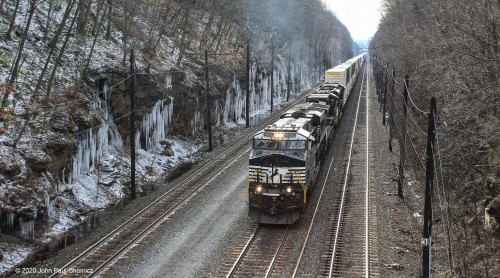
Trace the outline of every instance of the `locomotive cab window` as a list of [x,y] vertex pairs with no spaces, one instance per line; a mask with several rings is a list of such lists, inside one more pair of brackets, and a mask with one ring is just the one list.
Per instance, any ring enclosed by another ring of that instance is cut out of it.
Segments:
[[259,149],[278,149],[278,142],[273,140],[255,139],[254,142],[254,148]]
[[302,150],[306,148],[306,141],[302,140],[283,140],[285,141],[281,141],[280,144],[279,148],[281,149],[288,150]]
[[301,150],[306,149],[306,141],[302,140],[284,140],[280,141],[272,140],[259,139],[255,139],[254,142],[254,148],[257,149],[270,149],[291,150]]

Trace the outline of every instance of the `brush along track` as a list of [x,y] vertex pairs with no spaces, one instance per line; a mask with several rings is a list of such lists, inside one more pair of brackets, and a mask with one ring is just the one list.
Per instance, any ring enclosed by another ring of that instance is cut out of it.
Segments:
[[275,271],[279,274],[282,267],[281,263],[285,263],[283,259],[287,257],[291,248],[285,247],[287,243],[291,242],[290,235],[289,226],[277,226],[261,225],[255,224],[251,230],[247,232],[245,238],[245,243],[238,247],[233,251],[232,256],[222,269],[219,277],[271,277]]
[[[49,277],[73,277],[83,275],[76,273],[69,273],[75,270],[85,270],[85,276],[92,277],[100,273],[113,263],[129,249],[139,242],[172,214],[177,209],[183,205],[206,185],[216,176],[235,161],[250,150],[249,141],[252,138],[254,131],[262,129],[270,123],[275,121],[279,114],[277,112],[273,117],[262,123],[251,128],[247,135],[242,138],[210,160],[205,162],[203,166],[186,178],[179,182],[171,189],[145,208],[129,219],[71,261],[61,268],[62,272],[53,274]],[[302,100],[302,98],[288,105],[290,106]]]
[[372,263],[378,256],[376,248],[369,248],[375,246],[376,236],[376,227],[370,226],[376,223],[374,204],[370,202],[371,191],[370,186],[370,179],[369,160],[371,156],[368,120],[368,86],[363,86],[365,80],[363,75],[361,90],[358,100],[355,121],[346,166],[343,186],[335,186],[339,197],[334,204],[332,222],[332,228],[327,246],[322,256],[322,267],[320,275],[326,277],[379,277],[378,268]]

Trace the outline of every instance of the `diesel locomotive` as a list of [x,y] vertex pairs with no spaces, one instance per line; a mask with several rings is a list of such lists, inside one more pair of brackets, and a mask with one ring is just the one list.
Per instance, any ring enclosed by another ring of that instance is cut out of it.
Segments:
[[[337,80],[325,83],[306,97],[306,102],[297,104],[284,112],[276,122],[255,134],[252,140],[252,150],[249,160],[249,180],[245,190],[246,194],[245,198],[249,207],[249,215],[253,222],[269,224],[293,224],[301,217],[308,203],[308,194],[313,186],[319,173],[321,164],[332,142],[334,131],[342,115],[342,110],[349,94],[345,85],[351,85],[357,74],[365,55],[360,55],[355,58],[356,71],[351,67],[344,67],[348,72],[342,74],[349,77],[349,82],[343,84]],[[325,72],[326,77],[333,71],[329,70]]]

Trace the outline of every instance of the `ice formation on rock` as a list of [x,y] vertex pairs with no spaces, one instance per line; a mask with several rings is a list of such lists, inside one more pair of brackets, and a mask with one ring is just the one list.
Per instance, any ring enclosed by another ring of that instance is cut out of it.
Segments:
[[165,100],[161,100],[157,101],[153,107],[151,112],[144,115],[141,122],[141,126],[137,132],[135,136],[136,144],[136,148],[140,148],[144,149],[148,151],[153,151],[159,147],[159,143],[161,140],[166,138],[169,132],[169,126],[171,122],[173,111],[173,98],[169,96],[170,100],[170,104],[165,104]]
[[35,220],[31,220],[26,222],[23,222],[22,218],[19,219],[21,231],[21,235],[30,237],[34,237],[34,228]]
[[113,120],[113,117],[109,110],[109,102],[111,91],[105,82],[102,93],[104,97],[104,101],[97,93],[91,104],[93,108],[101,112],[103,117],[103,121],[99,127],[89,129],[82,132],[78,143],[78,150],[76,155],[73,160],[73,169],[72,176],[68,179],[70,183],[88,172],[99,162],[102,155],[107,152],[109,147],[113,147],[119,149],[123,147],[123,141]]

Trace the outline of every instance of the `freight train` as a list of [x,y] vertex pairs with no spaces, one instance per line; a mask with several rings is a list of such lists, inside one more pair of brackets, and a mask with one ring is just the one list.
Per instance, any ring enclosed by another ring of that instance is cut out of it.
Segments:
[[308,195],[315,182],[320,171],[321,164],[333,140],[334,131],[342,115],[342,111],[357,76],[364,61],[365,54],[361,54],[336,67],[325,72],[325,82],[305,98],[307,102],[297,104],[285,111],[276,122],[261,130],[254,135],[252,141],[252,150],[249,160],[249,179],[246,189],[246,198],[249,208],[249,215],[253,222],[269,224],[293,224],[301,217],[308,203]]

